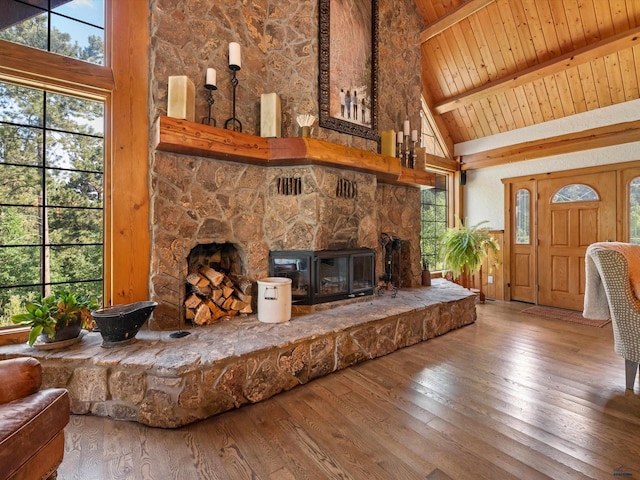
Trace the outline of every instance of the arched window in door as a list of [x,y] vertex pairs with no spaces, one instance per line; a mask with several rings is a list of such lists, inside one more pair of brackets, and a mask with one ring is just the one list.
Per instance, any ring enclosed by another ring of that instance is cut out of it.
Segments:
[[640,244],[640,177],[636,177],[630,182],[629,187],[629,242],[635,244]]
[[530,244],[530,200],[531,196],[529,191],[526,189],[519,189],[515,195],[515,244]]
[[583,184],[570,184],[564,186],[556,192],[552,198],[551,202],[554,203],[576,202],[585,201],[596,201],[600,199],[596,191],[592,188]]

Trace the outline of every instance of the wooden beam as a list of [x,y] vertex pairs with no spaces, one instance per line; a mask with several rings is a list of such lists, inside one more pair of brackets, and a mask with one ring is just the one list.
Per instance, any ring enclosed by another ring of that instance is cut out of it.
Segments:
[[160,116],[157,121],[155,132],[155,146],[158,150],[189,155],[193,155],[226,160],[266,165],[270,156],[269,139],[256,136],[164,116]]
[[402,185],[410,185],[418,187],[426,186],[429,187],[435,187],[435,173],[402,167],[400,175],[397,180],[397,182],[389,182],[392,183],[396,183]]
[[611,146],[631,142],[640,141],[640,120],[606,126],[544,139],[499,148],[487,151],[462,156],[462,170],[470,170],[495,166],[521,161]]
[[469,0],[444,16],[428,25],[420,34],[420,41],[423,43],[453,26],[496,0]]
[[[106,66],[94,65],[84,61],[24,46],[14,43],[0,40],[0,78],[36,88],[44,88],[61,93],[76,93],[81,95],[85,98],[91,97],[97,100],[103,100],[105,96],[115,88],[115,82],[113,76],[112,69]],[[25,51],[30,52],[25,56]]]
[[459,171],[460,167],[459,163],[455,160],[447,158],[440,157],[426,153],[426,167],[431,168],[451,172]]
[[[435,186],[435,174],[428,172],[401,168],[400,159],[341,145],[317,139],[297,137],[289,138],[266,138],[165,116],[161,116],[156,120],[154,142],[155,148],[160,151],[259,165],[266,167],[286,165],[323,165],[335,168],[358,171],[375,175],[379,182],[398,184],[409,186]],[[447,165],[452,162],[441,159]]]
[[472,103],[491,95],[494,95],[566,70],[610,54],[640,45],[640,26],[613,36],[573,51],[506,77],[491,82],[440,102],[435,105],[434,109],[437,113],[441,114],[465,107]]
[[107,17],[109,37],[114,84],[110,107],[111,114],[106,137],[111,139],[106,147],[108,162],[106,169],[108,203],[105,210],[105,234],[108,238],[105,244],[105,277],[104,305],[126,304],[149,299],[150,243],[148,174],[149,168],[149,83],[147,79],[149,68],[149,30],[139,26],[147,24],[150,14],[149,2],[115,2],[110,3],[111,14]]
[[396,158],[325,141],[311,138],[295,137],[291,138],[277,138],[269,139],[270,147],[269,165],[294,165],[315,164],[375,174],[379,180],[389,182],[397,180],[401,174],[400,160]]

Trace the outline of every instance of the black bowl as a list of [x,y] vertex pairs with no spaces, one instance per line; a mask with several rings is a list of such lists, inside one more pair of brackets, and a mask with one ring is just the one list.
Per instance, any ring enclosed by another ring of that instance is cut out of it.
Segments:
[[103,340],[102,347],[111,347],[129,344],[133,342],[137,333],[144,323],[147,321],[157,304],[156,302],[150,301],[143,301],[130,304],[105,307],[92,312],[93,317],[98,327]]

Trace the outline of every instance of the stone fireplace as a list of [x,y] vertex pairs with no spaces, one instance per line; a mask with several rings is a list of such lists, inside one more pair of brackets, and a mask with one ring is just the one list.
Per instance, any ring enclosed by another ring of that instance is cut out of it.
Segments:
[[418,235],[419,229],[419,190],[411,187],[378,184],[376,176],[371,174],[316,165],[266,167],[156,151],[152,170],[151,201],[152,217],[151,298],[159,303],[151,328],[172,329],[178,324],[177,289],[182,299],[186,296],[185,286],[176,284],[176,277],[184,278],[189,271],[188,255],[206,245],[233,245],[238,264],[233,268],[254,282],[269,275],[269,255],[271,251],[296,250],[315,251],[368,248],[376,251],[376,276],[383,272],[380,238],[380,232],[394,230],[411,240],[407,244],[414,258],[405,267],[405,287],[416,286],[420,283]]

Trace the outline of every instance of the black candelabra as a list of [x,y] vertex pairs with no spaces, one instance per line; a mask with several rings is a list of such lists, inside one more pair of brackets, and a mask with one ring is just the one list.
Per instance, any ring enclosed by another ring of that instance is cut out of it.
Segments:
[[205,87],[208,91],[207,101],[208,105],[208,117],[203,117],[202,122],[204,124],[213,125],[211,126],[216,126],[216,121],[214,117],[212,117],[212,109],[214,104],[214,100],[213,91],[218,89],[216,85],[209,84],[205,84]]
[[226,120],[225,125],[225,129],[232,129],[233,131],[237,131],[242,132],[242,124],[236,116],[236,89],[238,85],[237,72],[242,68],[238,65],[230,64],[229,67],[232,72],[232,85],[233,89],[232,96],[232,117]]

